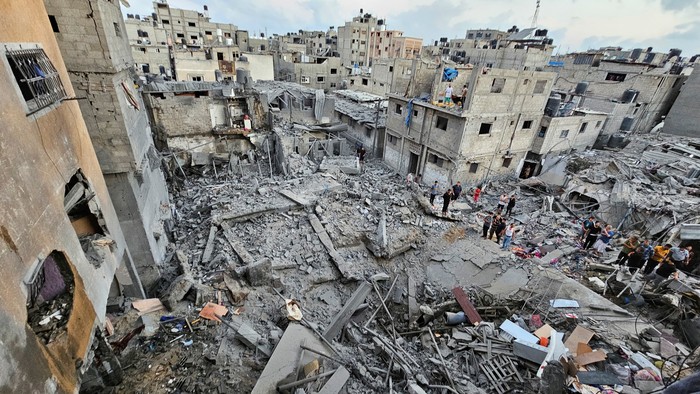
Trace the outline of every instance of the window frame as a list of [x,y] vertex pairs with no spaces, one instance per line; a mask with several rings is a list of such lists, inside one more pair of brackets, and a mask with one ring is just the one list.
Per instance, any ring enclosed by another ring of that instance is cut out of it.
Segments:
[[[58,71],[40,44],[33,44],[5,44],[2,48],[2,57],[9,75],[13,76],[15,90],[21,101],[28,116],[61,103],[68,96]],[[29,64],[20,64],[29,60],[31,55],[43,76],[38,73],[35,77],[32,73],[37,73],[36,68],[28,68]],[[39,89],[45,89],[47,93],[39,94]],[[26,97],[27,92],[32,98]],[[21,84],[25,86],[24,90]]]

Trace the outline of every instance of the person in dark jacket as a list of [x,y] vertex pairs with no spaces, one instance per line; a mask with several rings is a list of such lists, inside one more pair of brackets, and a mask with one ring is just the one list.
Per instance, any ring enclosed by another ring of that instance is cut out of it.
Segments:
[[457,200],[460,197],[462,190],[461,182],[458,181],[455,185],[452,186],[453,194],[452,198],[453,200]]
[[506,211],[506,215],[509,216],[510,216],[514,207],[516,203],[516,199],[515,195],[512,195],[509,200]]
[[583,246],[584,249],[589,249],[597,240],[598,236],[601,232],[602,230],[600,222],[595,222],[595,224],[587,231],[587,235]]
[[443,203],[442,214],[443,216],[447,216],[449,204],[451,202],[453,195],[453,191],[450,187],[443,195]]
[[634,250],[627,255],[626,262],[627,266],[630,268],[630,272],[634,273],[634,272],[642,268],[645,262],[644,255],[644,248],[640,246]]
[[504,234],[507,226],[506,221],[502,218],[499,222],[495,232],[496,234],[496,243],[499,244],[501,243],[501,238]]
[[482,238],[487,238],[488,232],[491,226],[493,220],[492,216],[487,214],[484,218],[482,229]]

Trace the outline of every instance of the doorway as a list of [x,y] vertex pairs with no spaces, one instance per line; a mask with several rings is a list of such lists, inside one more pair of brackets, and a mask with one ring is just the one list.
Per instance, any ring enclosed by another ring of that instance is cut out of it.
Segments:
[[419,157],[419,155],[412,152],[409,152],[410,154],[408,170],[408,173],[416,174],[417,172]]

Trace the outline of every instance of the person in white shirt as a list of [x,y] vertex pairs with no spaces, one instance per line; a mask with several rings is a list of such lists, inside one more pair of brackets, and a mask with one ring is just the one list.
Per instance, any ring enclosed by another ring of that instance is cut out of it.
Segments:
[[504,250],[508,250],[508,246],[509,247],[515,232],[514,224],[512,223],[505,229],[504,234],[504,236],[502,248]]
[[447,104],[451,103],[452,101],[453,88],[452,88],[451,84],[449,84],[445,91],[445,95],[444,102]]

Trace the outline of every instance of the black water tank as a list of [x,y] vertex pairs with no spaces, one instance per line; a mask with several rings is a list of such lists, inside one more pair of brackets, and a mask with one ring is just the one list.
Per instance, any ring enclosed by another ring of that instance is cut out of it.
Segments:
[[617,133],[612,135],[608,141],[608,147],[613,148],[619,148],[623,147],[625,139],[624,135],[620,133]]
[[682,50],[680,49],[674,48],[669,51],[669,57],[674,57],[672,56],[680,57]]
[[623,94],[621,100],[622,103],[631,103],[635,101],[639,93],[639,91],[632,89],[628,89],[623,92]]
[[561,102],[561,96],[557,95],[553,95],[551,96],[550,96],[546,104],[545,111],[545,115],[552,117],[555,117],[559,109]]
[[630,131],[632,130],[632,126],[634,122],[634,119],[635,118],[627,116],[629,117],[625,117],[622,122],[620,128],[621,131]]
[[636,48],[632,50],[630,57],[633,60],[638,60],[641,55],[643,50],[640,48]]
[[584,81],[585,82],[579,82],[576,86],[575,90],[575,94],[580,95],[584,95],[586,92],[589,85],[589,83]]

